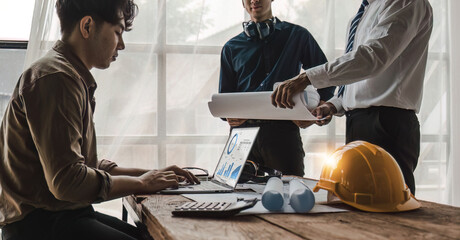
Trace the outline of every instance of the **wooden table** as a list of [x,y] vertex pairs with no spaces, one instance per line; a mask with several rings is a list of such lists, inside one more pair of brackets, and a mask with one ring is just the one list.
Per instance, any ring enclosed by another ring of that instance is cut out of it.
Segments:
[[460,239],[460,208],[422,201],[422,208],[410,212],[392,213],[371,213],[355,210],[339,213],[301,214],[267,214],[240,216],[222,219],[184,218],[171,216],[171,211],[178,205],[190,200],[178,195],[158,195],[139,197],[130,196],[123,199],[123,205],[135,221],[141,221],[146,227],[151,236],[155,239],[270,239],[375,239],[431,239],[435,240],[446,239]]

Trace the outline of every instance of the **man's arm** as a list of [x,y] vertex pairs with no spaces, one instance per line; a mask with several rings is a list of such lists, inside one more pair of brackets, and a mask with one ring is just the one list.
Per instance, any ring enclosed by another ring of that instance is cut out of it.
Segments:
[[186,181],[192,184],[200,182],[192,173],[174,165],[162,169],[158,170],[149,170],[137,168],[126,168],[117,166],[113,167],[108,171],[112,177],[112,186],[109,191],[107,199],[114,199],[132,194],[149,194],[157,192],[163,189],[172,187],[173,188],[177,187],[179,182]]
[[[235,72],[233,67],[232,60],[233,57],[231,53],[231,49],[226,45],[222,48],[221,57],[221,65],[219,83],[219,93],[237,92],[238,80]],[[245,122],[246,122],[246,119],[236,119],[232,118],[224,119],[221,120],[227,121],[230,126],[235,127],[239,126]]]
[[[319,45],[313,36],[306,30],[305,43],[305,51],[302,58],[302,68],[305,70],[321,65],[327,62],[327,58]],[[329,100],[330,98],[334,96],[335,88],[337,87],[333,86],[332,87],[322,88],[317,90],[320,96],[320,100],[325,101]]]
[[163,172],[152,170],[138,177],[129,176],[125,175],[116,176],[112,176],[112,186],[109,191],[107,196],[107,200],[115,199],[126,196],[132,194],[147,194],[154,193],[166,188],[171,187],[177,187],[179,181],[176,174],[172,171],[167,171]]
[[[176,187],[179,179],[176,174],[180,175],[192,182],[197,182],[196,178],[189,173],[175,166],[159,171],[145,171],[138,169],[125,169],[108,165],[109,170],[96,169],[85,165],[86,160],[81,152],[83,135],[83,117],[85,99],[81,92],[81,85],[61,72],[39,80],[32,86],[25,88],[21,96],[27,116],[29,126],[38,153],[49,190],[57,199],[71,202],[90,203],[98,201],[103,201],[124,195],[136,193],[152,193],[166,187]],[[121,176],[111,176],[108,171],[118,174],[128,174]],[[55,90],[50,92],[50,88]]]
[[112,176],[129,176],[138,177],[143,175],[149,172],[166,172],[170,171],[177,175],[178,180],[181,181],[186,181],[192,184],[197,183],[199,183],[199,181],[193,174],[188,171],[181,168],[175,165],[172,165],[165,168],[158,170],[151,170],[136,168],[126,168],[117,166],[112,168],[108,171]]
[[353,83],[378,76],[388,68],[400,55],[408,46],[426,24],[432,25],[432,22],[426,21],[425,14],[426,5],[424,1],[412,0],[405,1],[399,0],[385,2],[384,10],[377,17],[378,23],[370,31],[367,35],[369,40],[358,46],[356,50],[350,52],[340,57],[333,61],[306,71],[309,81],[316,87],[339,86]]
[[[405,1],[397,0],[395,1],[388,1],[386,8],[378,17],[379,23],[369,32],[370,40],[363,44],[357,47],[357,49],[342,56],[331,62],[307,70],[307,71],[287,81],[278,88],[278,92],[272,96],[272,102],[275,106],[292,108],[293,104],[291,97],[302,90],[301,87],[311,84],[318,88],[346,85],[376,76],[387,69],[408,45],[415,36],[417,35],[422,23],[426,22],[425,16],[419,13],[424,12],[419,9],[426,7],[424,1],[413,0]],[[433,24],[429,22],[426,24]]]
[[219,86],[219,93],[223,93],[236,92],[237,90],[237,85],[238,83],[236,74],[233,67],[232,60],[233,57],[230,48],[226,45],[225,44],[221,52],[221,65],[220,69]]
[[[107,200],[114,199],[132,194],[149,194],[154,193],[166,188],[176,188],[179,182],[186,181],[192,184],[199,183],[199,180],[191,173],[175,165],[170,166],[159,170],[149,170],[137,168],[128,168],[120,167],[115,165],[108,170],[108,172],[111,176],[112,182],[110,190],[107,196]],[[102,160],[108,162],[108,160]]]
[[[302,60],[302,66],[305,70],[325,63],[327,62],[327,58],[318,44],[312,35],[308,31],[305,38],[306,42],[305,45],[306,45]],[[320,96],[320,100],[318,106],[323,104],[333,96],[334,96],[335,87],[329,87],[317,90]],[[316,121],[293,121],[298,127],[302,128],[306,128],[314,124]]]
[[104,171],[87,167],[85,158],[81,152],[83,137],[83,124],[84,110],[87,106],[82,83],[77,81],[63,73],[56,73],[36,80],[31,86],[25,87],[20,95],[24,109],[27,114],[27,121],[43,170],[44,175],[50,192],[58,199],[71,202],[84,202],[88,203],[105,200],[111,184],[111,176]]

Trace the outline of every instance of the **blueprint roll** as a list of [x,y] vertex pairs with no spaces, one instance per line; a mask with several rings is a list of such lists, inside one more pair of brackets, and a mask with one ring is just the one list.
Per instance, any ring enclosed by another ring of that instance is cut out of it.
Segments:
[[291,206],[296,212],[303,213],[309,212],[314,206],[315,202],[315,198],[312,191],[305,185],[302,183],[300,179],[294,179],[290,181],[289,186],[290,204]]
[[277,211],[282,209],[284,204],[283,189],[283,185],[282,180],[276,177],[271,177],[268,181],[262,195],[262,204],[267,210],[272,211]]

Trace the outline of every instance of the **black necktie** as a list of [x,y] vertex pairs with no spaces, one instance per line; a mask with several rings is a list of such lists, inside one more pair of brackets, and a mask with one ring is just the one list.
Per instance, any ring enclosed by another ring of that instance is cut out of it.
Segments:
[[[369,5],[369,3],[367,0],[363,0],[363,1],[358,11],[351,24],[345,53],[346,53],[350,52],[353,48],[353,46],[356,30],[361,19],[364,13],[365,9],[365,7]],[[339,97],[344,94],[345,85],[343,85],[339,87],[338,95]]]

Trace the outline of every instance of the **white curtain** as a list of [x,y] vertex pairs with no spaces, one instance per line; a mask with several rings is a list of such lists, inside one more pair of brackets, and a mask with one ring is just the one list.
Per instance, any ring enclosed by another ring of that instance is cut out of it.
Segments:
[[59,39],[59,28],[56,15],[54,5],[56,0],[39,0],[35,2],[33,17],[26,56],[24,67],[26,68],[32,63],[38,59],[46,53],[51,47],[50,43],[54,42],[57,39]]
[[[97,103],[95,118],[98,141],[99,157],[112,159],[122,166],[157,168],[172,164],[183,166],[200,166],[206,168],[212,173],[219,157],[228,132],[228,127],[226,123],[211,116],[207,108],[207,102],[218,89],[220,50],[226,41],[241,32],[241,22],[248,18],[239,0],[135,0],[141,10],[134,22],[134,31],[125,33],[126,48],[108,70],[92,70],[99,87],[96,92]],[[449,63],[459,62],[457,55],[448,53],[447,1],[458,7],[454,0],[431,0],[435,13],[435,27],[430,47],[430,56],[425,87],[425,97],[419,117],[422,125],[422,152],[416,172],[418,198],[458,205],[459,194],[458,173],[455,180],[455,169],[459,169],[459,154],[453,145],[458,139],[458,111],[446,111],[449,107],[453,110],[455,94],[450,93],[450,87],[460,87],[453,81],[455,74],[449,74]],[[306,27],[314,36],[330,59],[343,53],[347,21],[356,13],[361,0],[275,0],[273,4],[274,16]],[[312,127],[301,131],[306,152],[305,170],[307,177],[319,177],[323,159],[344,142],[344,118],[338,118],[326,127]],[[26,62],[26,67],[45,53],[59,37],[59,26],[54,7],[54,0],[36,0],[35,9]],[[458,31],[456,37],[452,36],[452,42],[458,42]]]
[[460,1],[454,0],[450,0],[448,9],[449,11],[450,47],[450,54],[451,58],[450,65],[451,103],[450,111],[451,127],[451,137],[450,152],[448,162],[448,174],[447,185],[448,187],[446,192],[448,196],[448,203],[460,207],[460,147],[460,107],[456,104],[460,102],[460,77],[460,45],[458,44],[460,41],[460,31],[458,24],[460,21],[460,17],[458,13],[460,10]]

